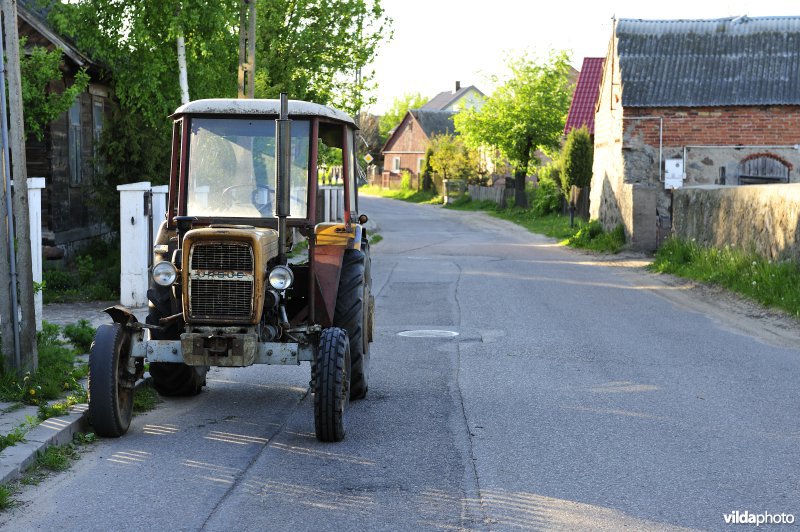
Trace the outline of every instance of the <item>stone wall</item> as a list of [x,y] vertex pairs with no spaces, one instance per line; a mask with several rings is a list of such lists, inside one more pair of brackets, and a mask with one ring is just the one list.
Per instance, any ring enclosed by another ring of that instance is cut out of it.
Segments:
[[713,185],[683,188],[674,191],[673,220],[673,234],[681,239],[694,240],[703,245],[721,248],[727,245],[749,250],[753,249],[766,258],[774,260],[792,259],[800,262],[800,184],[775,184],[734,187]]

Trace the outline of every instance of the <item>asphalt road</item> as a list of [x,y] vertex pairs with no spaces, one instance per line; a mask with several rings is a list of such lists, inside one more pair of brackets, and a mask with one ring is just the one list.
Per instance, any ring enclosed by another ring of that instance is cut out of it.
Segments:
[[22,492],[23,506],[0,516],[3,530],[339,530],[678,529],[726,529],[723,514],[736,511],[800,514],[800,347],[770,345],[666,295],[680,289],[636,269],[612,267],[507,223],[479,215],[367,197],[360,209],[376,222],[383,240],[373,247],[373,289],[378,303],[369,397],[351,405],[347,438],[340,444],[320,444],[314,438],[308,368],[259,367],[212,371],[207,389],[195,399],[168,399],[152,412],[135,418],[126,437],[98,442],[68,471]]

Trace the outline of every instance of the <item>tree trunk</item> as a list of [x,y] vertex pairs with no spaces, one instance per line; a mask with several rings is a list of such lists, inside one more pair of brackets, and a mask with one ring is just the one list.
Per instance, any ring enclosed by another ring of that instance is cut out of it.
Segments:
[[177,54],[179,70],[179,81],[181,92],[181,98],[182,104],[186,104],[190,102],[187,69],[186,62],[184,34],[181,32],[177,38]]
[[531,146],[529,141],[523,156],[523,158],[515,169],[515,207],[527,208],[527,196],[525,190],[525,181],[527,176],[530,157],[530,152]]

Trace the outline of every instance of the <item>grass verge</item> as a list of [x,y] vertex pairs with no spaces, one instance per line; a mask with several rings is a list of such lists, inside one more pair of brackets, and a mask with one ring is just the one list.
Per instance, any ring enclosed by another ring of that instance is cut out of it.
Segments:
[[372,185],[365,185],[359,188],[359,194],[370,196],[374,196],[400,200],[413,203],[438,204],[442,203],[442,197],[431,192],[419,191],[408,189],[388,189]]
[[482,211],[498,218],[513,222],[527,229],[531,232],[558,239],[565,245],[572,247],[607,253],[618,253],[625,245],[624,230],[621,225],[613,231],[607,233],[596,220],[588,223],[576,219],[574,227],[570,227],[569,217],[551,213],[547,214],[538,213],[535,209],[524,209],[515,207],[501,208],[492,201],[473,201],[466,196],[453,203],[446,205],[445,208],[466,211]]
[[748,297],[766,306],[779,308],[786,311],[796,317],[800,318],[800,270],[795,262],[775,262],[765,259],[754,252],[727,247],[722,249],[708,248],[695,243],[673,238],[666,241],[657,252],[653,263],[650,267],[651,271],[672,274],[720,286]]

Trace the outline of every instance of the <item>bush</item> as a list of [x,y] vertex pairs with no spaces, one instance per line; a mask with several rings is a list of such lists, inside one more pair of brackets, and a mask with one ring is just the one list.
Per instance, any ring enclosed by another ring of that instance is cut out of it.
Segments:
[[120,271],[120,252],[118,240],[110,243],[96,238],[83,248],[79,254],[62,269],[45,270],[43,274],[44,286],[43,294],[45,303],[85,300],[112,300],[118,298]]
[[562,195],[555,181],[549,177],[540,174],[539,183],[535,190],[533,195],[532,208],[535,214],[540,216],[550,214],[558,213],[561,211],[562,199]]
[[407,170],[403,170],[401,174],[401,190],[407,191],[411,189],[411,175]]

